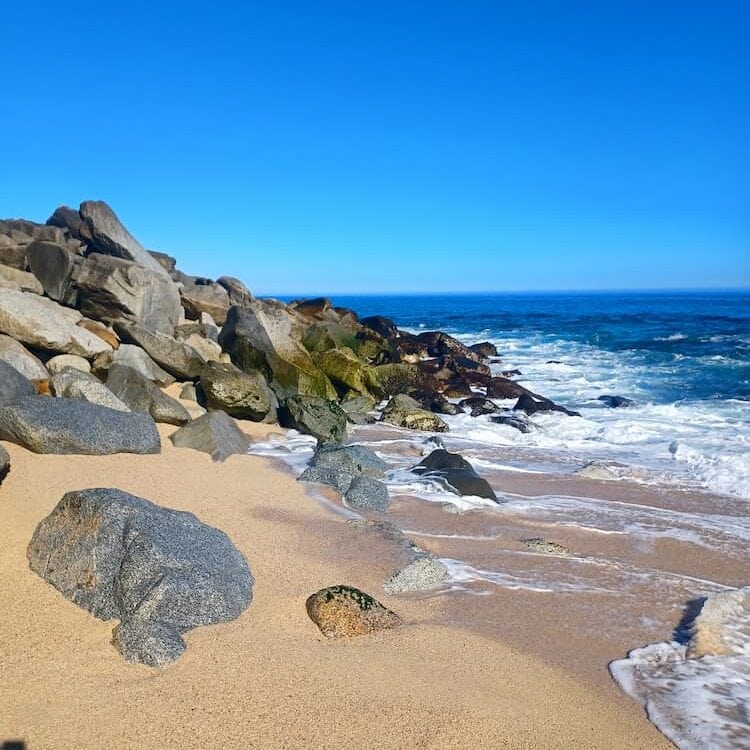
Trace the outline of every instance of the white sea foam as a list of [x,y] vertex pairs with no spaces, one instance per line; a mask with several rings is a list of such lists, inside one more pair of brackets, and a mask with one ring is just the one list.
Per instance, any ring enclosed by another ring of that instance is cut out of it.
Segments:
[[[651,721],[681,750],[746,750],[750,745],[750,587],[710,596],[693,624],[690,642],[683,643],[675,641],[659,643],[630,651],[627,658],[613,662],[610,667],[613,677],[625,692],[644,706]],[[696,652],[696,642],[702,643],[703,649]]]

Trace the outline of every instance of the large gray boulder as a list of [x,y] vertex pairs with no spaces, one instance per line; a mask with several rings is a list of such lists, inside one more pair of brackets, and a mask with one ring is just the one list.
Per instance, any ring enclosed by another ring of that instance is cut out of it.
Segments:
[[181,301],[187,317],[192,320],[199,320],[203,312],[209,313],[220,327],[224,323],[231,304],[228,292],[224,287],[208,279],[194,278],[184,282],[180,289]]
[[322,442],[340,443],[345,436],[347,419],[345,413],[336,402],[317,397],[295,396],[287,399],[283,402],[278,411],[279,423],[285,427],[295,429],[303,433],[312,435]]
[[113,632],[113,644],[126,660],[154,666],[164,665],[179,657],[187,647],[181,635],[195,627],[230,621],[240,615],[251,603],[253,578],[245,559],[224,532],[203,523],[191,513],[164,508],[117,489],[99,488],[68,492],[37,527],[27,549],[30,568],[68,599],[102,620],[120,619]]
[[77,355],[67,354],[59,354],[46,361],[46,367],[49,373],[53,376],[61,372],[66,369],[71,368],[87,373],[91,372],[91,363],[86,359]]
[[448,488],[460,495],[467,495],[485,498],[496,502],[500,502],[490,484],[477,474],[474,468],[468,461],[458,454],[451,453],[443,448],[433,451],[416,466],[411,470],[415,473],[430,478],[441,480],[448,485]]
[[172,335],[180,317],[181,306],[177,287],[167,275],[142,267],[138,263],[97,253],[90,255],[74,269],[74,280],[78,290],[80,310],[89,317],[109,323],[126,320],[142,324],[152,330]]
[[390,499],[387,487],[385,483],[367,476],[355,476],[344,496],[344,500],[347,506],[360,510],[383,512],[387,510],[390,504]]
[[217,283],[225,289],[228,293],[231,305],[244,306],[248,304],[254,299],[252,294],[245,284],[239,279],[229,276],[223,276],[217,279]]
[[421,408],[418,402],[406,394],[399,394],[392,397],[382,413],[382,421],[390,423],[407,429],[440,432],[448,431],[448,425],[438,415]]
[[62,306],[51,300],[32,293],[27,293],[0,287],[0,331],[23,343],[58,353],[70,353],[89,358],[106,351],[111,351],[111,346],[94,334],[76,324],[83,317],[80,312]]
[[153,419],[146,414],[122,412],[75,399],[32,396],[0,408],[0,439],[16,443],[36,453],[63,454],[104,455],[118,453],[158,453],[160,449],[160,439]]
[[175,378],[164,370],[139,346],[128,344],[122,344],[115,352],[97,358],[94,362],[95,368],[101,372],[105,372],[115,364],[119,364],[131,367],[161,387],[165,387],[175,382]]
[[115,325],[115,329],[122,341],[139,346],[158,364],[172,375],[180,379],[196,379],[201,374],[206,362],[195,349],[165,334],[152,332],[143,326],[133,323],[120,322]]
[[221,411],[210,411],[182,427],[169,437],[175,447],[194,449],[209,454],[214,461],[221,462],[227,459],[230,455],[239,454],[247,454],[250,447],[250,442],[248,438],[239,428],[232,417]]
[[29,245],[27,251],[27,261],[32,272],[43,288],[45,293],[54,300],[68,306],[76,306],[78,293],[73,280],[74,273],[77,267],[82,261],[81,257],[63,245],[37,240]]
[[317,449],[308,467],[299,477],[299,481],[313,482],[333,486],[343,494],[345,502],[350,506],[358,509],[383,511],[387,509],[390,503],[387,487],[382,480],[385,476],[386,464],[371,450],[361,445],[344,445],[322,444]]
[[0,360],[0,405],[11,404],[21,399],[36,395],[36,390],[31,381],[6,362]]
[[299,319],[282,303],[272,300],[253,300],[244,307],[231,307],[219,338],[222,349],[230,354],[233,362],[244,370],[262,370],[279,399],[284,399],[290,396],[309,396],[332,400],[337,400],[337,394],[330,380],[313,361],[310,355],[301,342],[303,332]]
[[89,249],[93,251],[134,262],[143,268],[168,278],[168,273],[162,266],[128,231],[122,224],[114,212],[104,201],[85,201],[80,206],[80,216],[87,226],[91,237],[88,241]]
[[107,388],[132,411],[150,414],[155,421],[179,426],[189,422],[191,418],[189,412],[175,399],[162,392],[158,386],[134,369],[120,364],[115,364],[108,370]]
[[46,368],[38,358],[32,354],[20,343],[13,338],[4,334],[0,334],[0,361],[3,361],[10,365],[28,379],[32,381],[43,381],[49,379],[49,374]]
[[77,399],[119,411],[128,412],[132,410],[105,385],[94,376],[74,368],[69,367],[55,373],[51,381],[51,388],[54,395],[60,398]]
[[261,422],[277,404],[276,398],[268,386],[262,374],[258,371],[243,371],[231,364],[212,362],[205,366],[201,373],[198,385],[198,397],[199,403],[209,409],[219,409],[236,418]]
[[4,287],[17,290],[42,295],[44,291],[43,287],[36,277],[31,273],[8,266],[0,265],[0,287]]

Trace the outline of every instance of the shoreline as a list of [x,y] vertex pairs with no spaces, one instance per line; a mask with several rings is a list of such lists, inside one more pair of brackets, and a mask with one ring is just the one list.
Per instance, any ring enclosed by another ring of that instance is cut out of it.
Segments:
[[[671,747],[647,720],[640,707],[613,688],[606,696],[576,678],[505,641],[496,640],[444,620],[445,597],[382,597],[379,583],[399,565],[399,550],[376,534],[363,534],[311,499],[291,475],[257,456],[236,456],[216,465],[204,454],[173,448],[167,437],[175,428],[160,426],[163,453],[150,456],[39,456],[9,444],[14,467],[3,485],[9,534],[1,554],[0,577],[8,604],[0,618],[0,636],[4,641],[1,740],[25,739],[29,750],[48,747],[155,746],[168,742],[190,747],[209,742],[227,747],[335,747],[354,739],[363,747],[462,747],[468,742],[480,747]],[[247,557],[257,581],[254,603],[236,622],[195,629],[186,635],[188,650],[179,661],[158,671],[124,662],[109,643],[113,622],[102,622],[67,601],[28,569],[24,549],[36,524],[68,489],[93,486],[115,486],[166,506],[193,511],[201,520],[224,530]],[[337,582],[361,586],[403,616],[406,624],[394,630],[344,642],[327,641],[305,615],[304,600],[314,590]],[[237,422],[255,440],[279,429],[272,425]]]

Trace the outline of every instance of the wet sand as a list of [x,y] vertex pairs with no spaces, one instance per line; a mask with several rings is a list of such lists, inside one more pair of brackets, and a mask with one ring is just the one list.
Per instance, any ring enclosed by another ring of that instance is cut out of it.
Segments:
[[[606,623],[585,622],[577,598],[500,590],[493,585],[489,597],[467,592],[425,597],[386,597],[381,583],[403,560],[400,547],[376,534],[359,531],[267,459],[239,455],[215,465],[207,455],[173,447],[166,437],[174,428],[162,427],[163,453],[155,456],[37,456],[11,444],[12,470],[0,489],[5,532],[0,550],[0,587],[4,605],[0,611],[0,741],[24,740],[28,748],[335,748],[352,745],[365,748],[666,748],[671,746],[607,678],[603,663],[621,644],[591,635],[606,630]],[[96,486],[117,487],[169,507],[192,511],[202,520],[225,530],[248,559],[256,579],[253,605],[233,623],[196,629],[186,635],[187,651],[176,663],[158,670],[125,662],[109,643],[114,622],[102,622],[69,602],[29,570],[24,552],[36,525],[68,490]],[[327,641],[307,617],[303,604],[310,592],[335,583],[348,583],[369,591],[403,616],[405,626],[367,638]],[[272,430],[269,426],[242,424],[258,440]],[[408,514],[409,501],[394,502],[394,521]]]

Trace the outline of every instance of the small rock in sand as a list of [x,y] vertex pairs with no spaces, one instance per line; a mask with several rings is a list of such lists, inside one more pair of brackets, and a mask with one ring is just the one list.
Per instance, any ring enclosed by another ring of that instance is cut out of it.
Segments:
[[574,557],[573,553],[565,547],[556,543],[545,540],[541,538],[532,538],[523,540],[524,545],[530,550],[534,552],[561,557]]
[[323,634],[329,638],[358,636],[396,627],[402,623],[401,617],[385,607],[371,596],[356,588],[344,585],[337,585],[322,589],[309,597],[306,602],[307,613]]

